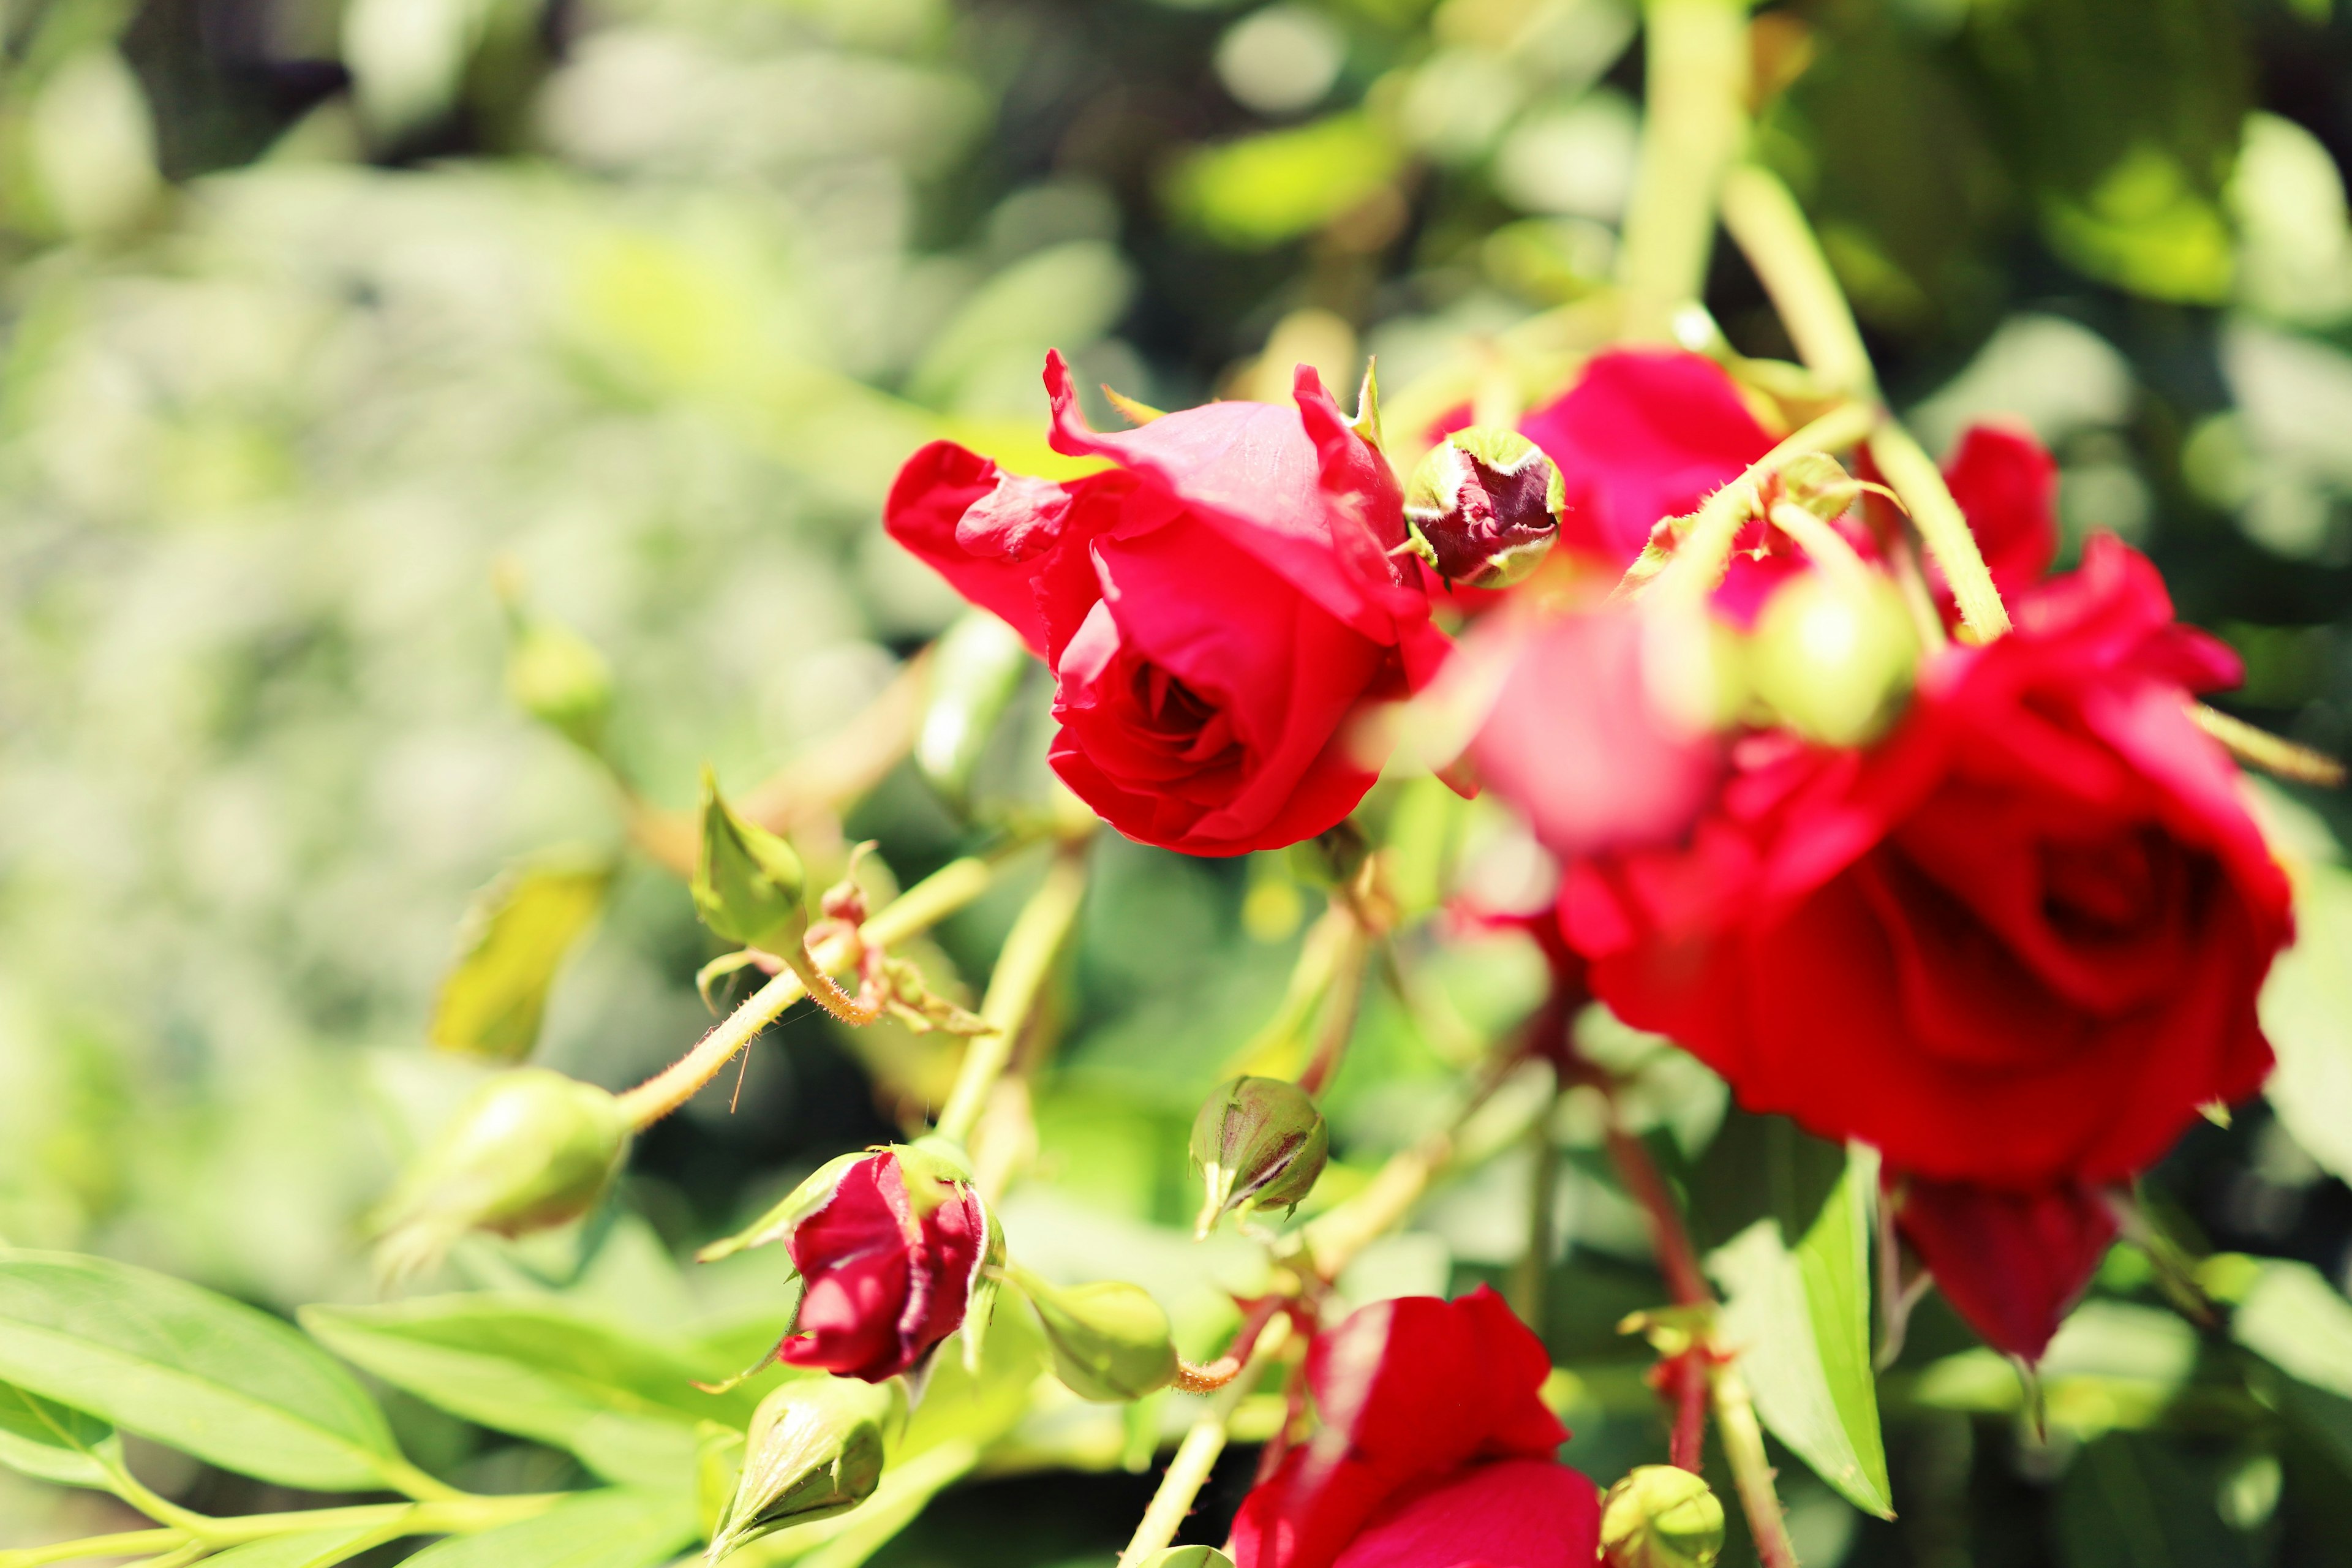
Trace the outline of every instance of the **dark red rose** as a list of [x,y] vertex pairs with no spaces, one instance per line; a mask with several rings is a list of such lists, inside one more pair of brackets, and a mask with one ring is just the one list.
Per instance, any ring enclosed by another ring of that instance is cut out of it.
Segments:
[[1568,1434],[1538,1396],[1550,1366],[1547,1352],[1490,1289],[1457,1301],[1412,1297],[1366,1307],[1314,1342],[1306,1370],[1323,1426],[1244,1500],[1234,1523],[1231,1549],[1237,1568],[1589,1568],[1598,1553],[1599,1502],[1592,1482],[1553,1458]]
[[777,1360],[876,1383],[908,1370],[961,1326],[987,1245],[987,1215],[978,1196],[962,1181],[919,1172],[911,1183],[898,1153],[883,1152],[845,1164],[828,1196],[800,1218],[784,1240],[805,1286],[794,1328],[777,1347]]
[[1349,813],[1376,777],[1378,760],[1359,755],[1349,720],[1369,701],[1403,697],[1433,676],[1448,645],[1431,623],[1417,564],[1393,553],[1406,540],[1400,488],[1384,457],[1345,421],[1309,368],[1298,371],[1296,407],[1230,401],[1167,415],[1128,433],[1099,435],[1080,423],[1066,370],[1057,354],[1046,365],[1056,451],[1111,459],[1116,468],[1060,484],[1002,473],[991,461],[947,442],[919,450],[898,475],[886,508],[887,529],[971,601],[1003,616],[1055,671],[1058,732],[1049,757],[1063,780],[1113,826],[1140,841],[1199,854],[1227,855],[1288,845],[1328,829]]
[[2261,980],[2291,931],[2287,884],[2239,798],[2235,767],[2189,717],[2189,693],[2230,684],[2237,662],[2218,642],[2175,624],[2162,582],[2147,561],[2112,539],[2097,539],[2079,569],[2019,597],[2014,632],[1984,648],[1949,647],[1924,666],[1910,710],[1887,738],[1864,752],[1807,747],[1785,735],[1753,736],[1736,746],[1732,773],[1685,846],[1595,858],[1568,869],[1561,909],[1569,940],[1591,958],[1594,990],[1630,1023],[1672,1036],[1722,1073],[1749,1109],[1786,1113],[1822,1135],[1877,1144],[1894,1170],[2020,1193],[2125,1178],[2161,1156],[2202,1103],[2252,1094],[2272,1062],[2254,1012]]
[[2119,1230],[2115,1210],[2105,1193],[2088,1184],[2070,1183],[2033,1192],[2014,1193],[1889,1173],[1886,1182],[1901,1233],[1952,1305],[1990,1345],[2028,1361],[2039,1361],[2063,1318],[2083,1295]]
[[[1694,512],[1706,497],[1769,452],[1777,439],[1759,424],[1730,376],[1712,360],[1682,351],[1623,349],[1596,355],[1566,395],[1525,417],[1518,428],[1549,455],[1560,469],[1568,508],[1560,536],[1561,548],[1583,552],[1621,571],[1637,556],[1658,521]],[[1944,473],[2005,595],[2040,578],[2054,551],[2054,465],[2030,437],[1994,426],[1975,426],[1965,432]],[[1749,619],[1776,584],[1805,564],[1801,551],[1759,520],[1743,530],[1717,603],[1742,621]],[[1841,529],[1865,553],[1874,547],[1864,532],[1846,523]]]

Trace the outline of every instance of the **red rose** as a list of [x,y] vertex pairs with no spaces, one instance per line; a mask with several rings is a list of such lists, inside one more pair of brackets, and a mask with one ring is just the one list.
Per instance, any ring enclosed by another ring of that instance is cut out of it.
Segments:
[[[1569,508],[1560,535],[1562,547],[1597,556],[1616,571],[1633,563],[1660,520],[1693,513],[1708,494],[1735,479],[1775,445],[1724,369],[1703,356],[1680,351],[1614,350],[1594,356],[1570,392],[1523,419],[1519,428],[1559,467]],[[1944,473],[2003,595],[2017,593],[2039,578],[2055,550],[2054,465],[2032,437],[1989,426],[1966,431]],[[1717,602],[1744,620],[1752,616],[1774,584],[1803,565],[1803,555],[1760,520],[1744,529]],[[1874,545],[1859,530],[1848,537],[1867,554]]]
[[1400,489],[1381,453],[1349,426],[1308,367],[1298,370],[1296,408],[1234,401],[1169,414],[1126,434],[1098,435],[1079,422],[1066,369],[1056,354],[1046,364],[1056,451],[1110,458],[1118,467],[1063,484],[1004,474],[987,459],[944,441],[919,450],[898,475],[885,510],[887,529],[974,603],[1001,615],[1055,671],[1057,734],[1049,759],[1066,784],[1130,838],[1193,853],[1228,855],[1288,845],[1328,829],[1349,814],[1377,774],[1349,743],[1349,720],[1367,700],[1401,697],[1433,674],[1447,644],[1428,620],[1428,599],[1394,551],[1406,541]]
[[875,1383],[908,1371],[961,1326],[986,1247],[988,1218],[978,1196],[962,1182],[921,1173],[911,1184],[898,1152],[883,1152],[845,1164],[828,1196],[800,1218],[784,1240],[805,1286],[794,1328],[776,1348],[777,1360]]
[[1234,1522],[1231,1550],[1237,1568],[1589,1568],[1597,1556],[1600,1502],[1592,1482],[1553,1458],[1568,1435],[1538,1396],[1550,1366],[1545,1349],[1490,1289],[1458,1301],[1411,1297],[1365,1307],[1314,1342],[1306,1371],[1324,1425],[1245,1499]]
[[2068,1310],[2080,1300],[2119,1230],[2115,1210],[2105,1193],[2087,1184],[2067,1183],[2024,1194],[1889,1174],[1885,1178],[1901,1235],[1932,1274],[1944,1296],[1989,1343],[2010,1354],[2038,1362]]
[[1753,736],[1737,748],[1733,773],[1685,846],[1601,858],[1570,868],[1561,907],[1570,941],[1591,958],[1594,990],[1630,1023],[1670,1035],[1720,1071],[1750,1109],[1787,1113],[1822,1136],[1874,1142],[1895,1172],[2017,1192],[2126,1178],[2161,1155],[2203,1103],[2250,1095],[2272,1062],[2254,1015],[2257,989],[2290,930],[2287,884],[2239,799],[2234,766],[2189,718],[2189,694],[2232,681],[2236,660],[2212,639],[2176,625],[2160,579],[2146,560],[2110,538],[2093,541],[2082,568],[2020,597],[2015,632],[1984,648],[1950,647],[1924,667],[1910,710],[1887,738],[1865,752],[1808,748],[1786,736]]

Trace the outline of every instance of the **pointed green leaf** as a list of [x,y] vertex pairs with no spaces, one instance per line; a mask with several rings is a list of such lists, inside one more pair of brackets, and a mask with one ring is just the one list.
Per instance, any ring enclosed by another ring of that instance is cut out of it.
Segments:
[[445,1540],[407,1560],[412,1568],[652,1568],[700,1538],[689,1488],[675,1496],[627,1489],[590,1493],[562,1502],[543,1515],[477,1534]]
[[1762,1423],[1854,1506],[1885,1519],[1894,1516],[1870,1352],[1869,1229],[1877,1181],[1876,1154],[1858,1146],[1849,1153],[1846,1168],[1794,1250],[1784,1245],[1778,1220],[1760,1219],[1710,1257],[1709,1268],[1728,1294],[1722,1320],[1723,1340],[1737,1348]]
[[414,1474],[396,1448],[380,1409],[354,1378],[290,1327],[261,1311],[179,1280],[110,1260],[72,1255],[0,1250],[0,1378],[234,1471],[289,1486],[321,1490],[370,1490]]
[[460,928],[460,955],[440,988],[427,1034],[440,1049],[507,1062],[527,1058],[537,1041],[547,999],[559,967],[598,917],[611,886],[615,867],[607,859],[563,855],[512,867],[476,896]]
[[83,1412],[53,1402],[11,1384],[0,1384],[0,1463],[23,1474],[55,1484],[109,1490],[112,1483],[109,1461],[119,1458],[119,1441],[110,1425]]
[[706,1363],[555,1300],[544,1297],[468,1294],[418,1299],[379,1307],[311,1307],[301,1313],[304,1327],[339,1354],[413,1394],[469,1420],[572,1451],[593,1471],[612,1480],[690,1490],[697,1466],[698,1424],[707,1420],[740,1427],[757,1406],[758,1390],[711,1394],[694,1387],[740,1369]]

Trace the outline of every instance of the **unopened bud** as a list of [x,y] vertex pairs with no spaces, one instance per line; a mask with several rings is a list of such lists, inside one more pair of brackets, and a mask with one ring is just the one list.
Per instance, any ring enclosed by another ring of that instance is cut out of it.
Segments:
[[608,663],[598,649],[569,626],[537,613],[524,601],[520,569],[511,562],[502,562],[494,574],[494,584],[508,612],[509,641],[506,680],[510,699],[524,710],[592,753],[600,751],[611,707],[612,679]]
[[1708,1568],[1721,1552],[1726,1521],[1721,1504],[1700,1476],[1675,1466],[1639,1466],[1609,1489],[1603,1506],[1600,1539],[1610,1568]]
[[1294,1208],[1311,1190],[1328,1161],[1329,1144],[1328,1125],[1309,1097],[1294,1083],[1276,1079],[1245,1076],[1228,1081],[1212,1094],[1196,1117],[1191,1138],[1191,1159],[1204,1179],[1205,1194],[1195,1233],[1204,1237],[1224,1213],[1267,1207]]
[[1566,498],[1561,477],[1553,462],[1528,438],[1504,427],[1473,426],[1450,435],[1421,460],[1406,490],[1404,509],[1413,549],[1443,578],[1478,588],[1502,588],[1521,581],[1535,570],[1556,541]]
[[1917,658],[1918,639],[1896,588],[1880,574],[1816,571],[1796,577],[1774,592],[1757,621],[1750,649],[1753,689],[1789,728],[1810,739],[1837,747],[1863,744],[1884,731],[1907,699]]
[[1203,1545],[1188,1545],[1165,1548],[1141,1559],[1135,1568],[1234,1568],[1234,1560],[1219,1550]]
[[788,1382],[767,1395],[757,1408],[745,1436],[742,1467],[732,1496],[709,1542],[707,1560],[715,1564],[738,1546],[787,1527],[823,1519],[854,1509],[874,1492],[883,1471],[885,1445],[906,1415],[906,1393],[898,1380],[877,1384],[832,1377],[814,1377]]
[[1110,1281],[1066,1288],[1054,1286],[1024,1269],[1014,1269],[1013,1279],[1032,1303],[1044,1328],[1057,1377],[1081,1398],[1101,1402],[1129,1402],[1164,1387],[1175,1378],[1179,1364],[1166,1314],[1146,1290],[1129,1283]]
[[1790,500],[1825,522],[1842,516],[1864,490],[1885,493],[1884,487],[1855,479],[1832,457],[1819,451],[1807,451],[1791,456],[1773,471],[1769,482],[1778,489],[1778,499]]
[[585,1213],[601,1196],[623,1163],[630,1139],[631,1122],[616,1098],[608,1091],[546,1068],[522,1068],[498,1075],[475,1090],[411,1167],[379,1215],[382,1264],[388,1274],[404,1275],[434,1263],[457,1237],[475,1229],[511,1236],[561,1224]]
[[770,952],[798,953],[807,927],[803,872],[799,858],[783,838],[740,817],[719,795],[713,772],[706,764],[701,776],[701,847],[690,889],[698,911],[706,925],[723,939]]

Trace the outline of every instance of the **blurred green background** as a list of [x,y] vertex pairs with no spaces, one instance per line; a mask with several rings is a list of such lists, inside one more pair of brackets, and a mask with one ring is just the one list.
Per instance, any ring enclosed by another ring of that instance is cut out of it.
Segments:
[[[620,687],[614,751],[653,799],[685,805],[703,760],[744,789],[835,734],[960,607],[875,526],[897,460],[938,433],[1041,464],[1043,351],[1153,405],[1280,392],[1297,359],[1346,385],[1372,353],[1391,395],[1488,360],[1539,363],[1547,322],[1608,280],[1642,124],[1637,11],[1624,0],[14,0],[0,27],[0,1238],[122,1255],[275,1306],[371,1296],[358,1220],[464,1074],[422,1040],[468,896],[519,856],[622,843],[605,783],[506,701],[496,561],[611,658]],[[2247,657],[2236,712],[2330,751],[2352,743],[2352,16],[2328,0],[1813,0],[1759,13],[1757,146],[1812,214],[1897,402],[1935,447],[1981,414],[2026,419],[2062,458],[2067,538],[2111,528],[2155,554],[2183,607]],[[1314,891],[1279,858],[1217,864],[1103,845],[1026,1218],[1037,1247],[1121,1258],[1178,1309],[1204,1268],[1163,1226],[1186,1214],[1181,1138],[1202,1089],[1276,1007]],[[1808,1563],[2343,1562],[2346,1445],[2105,1433],[2096,1415],[2042,1445],[1957,1398],[1894,1409],[1899,1524],[1875,1526],[1786,1466]],[[799,1016],[753,1056],[737,1111],[711,1094],[641,1144],[626,1207],[577,1288],[656,1322],[760,1292],[758,1269],[690,1283],[666,1263],[837,1150],[884,1136],[925,1069],[915,1042],[857,1043]],[[677,882],[635,860],[553,997],[539,1059],[616,1088],[666,1062],[706,1026],[691,975],[709,952]],[[1604,1479],[1662,1446],[1614,1320],[1658,1295],[1632,1214],[1572,1147],[1548,1329],[1559,1359],[1601,1366],[1572,1455]],[[2156,1184],[2181,1224],[2212,1245],[2303,1258],[2342,1282],[2352,1193],[2259,1108],[2193,1136]],[[899,1564],[1086,1562],[1123,1537],[1150,1478],[1003,1479],[956,1493],[893,1550]],[[1360,1289],[1432,1289],[1506,1271],[1526,1236],[1527,1164],[1506,1157],[1434,1202]],[[1366,1164],[1414,1132],[1446,1058],[1375,1004],[1336,1101],[1343,1163]],[[811,852],[873,836],[903,882],[969,842],[958,814],[903,767]],[[1495,942],[1434,960],[1470,1035],[1506,1028],[1540,983],[1529,953]],[[1390,789],[1371,807],[1394,831],[1507,862],[1507,825]],[[1720,246],[1708,304],[1740,352],[1789,355],[1756,279]],[[2103,1344],[2169,1392],[2200,1377],[2196,1338],[2125,1319]],[[96,1505],[0,1479],[0,1542],[59,1535]],[[1695,1158],[1723,1114],[1717,1085],[1662,1060],[1664,1120]],[[931,965],[983,967],[1019,886],[951,922]],[[1036,749],[1036,682],[1006,747]],[[2180,1508],[2148,1542],[2115,1521]],[[457,1267],[479,1282],[520,1265],[486,1253]],[[1969,1342],[1931,1316],[1920,1357]]]

